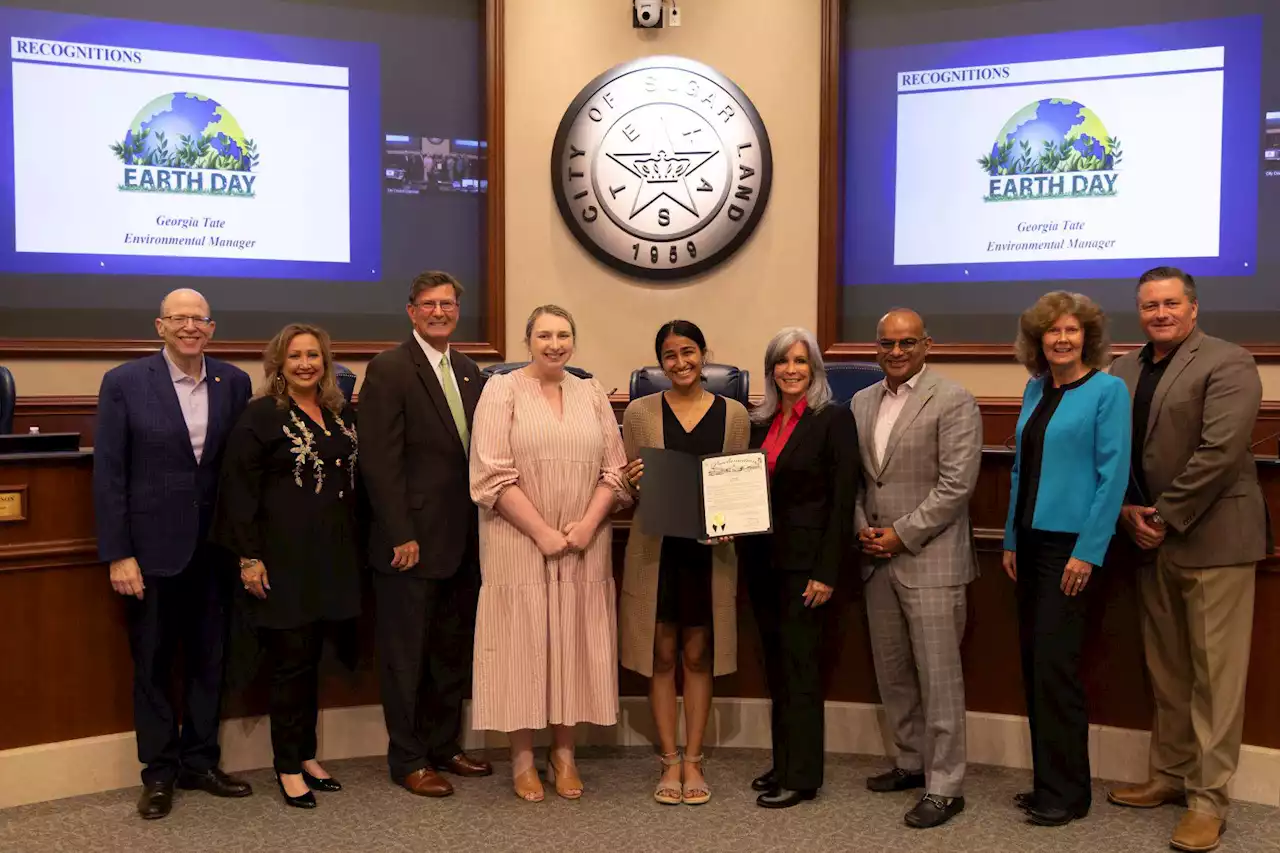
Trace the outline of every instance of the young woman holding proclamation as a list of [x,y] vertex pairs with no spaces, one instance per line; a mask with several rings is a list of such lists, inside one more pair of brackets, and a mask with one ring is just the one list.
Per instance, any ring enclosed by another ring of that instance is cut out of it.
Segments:
[[[659,736],[663,773],[653,797],[662,804],[703,804],[712,794],[702,771],[702,743],[711,705],[713,677],[736,671],[736,559],[733,543],[703,544],[695,540],[651,535],[632,526],[627,545],[619,619],[621,661],[624,666],[650,678],[650,701]],[[623,439],[629,460],[626,480],[639,500],[644,465],[638,457],[641,447],[663,448],[698,455],[746,450],[751,426],[743,405],[705,390],[701,371],[707,355],[705,336],[694,323],[675,319],[658,329],[654,350],[671,389],[631,401],[624,414]],[[677,745],[678,717],[676,670],[678,661],[683,670],[686,753],[682,758]]]

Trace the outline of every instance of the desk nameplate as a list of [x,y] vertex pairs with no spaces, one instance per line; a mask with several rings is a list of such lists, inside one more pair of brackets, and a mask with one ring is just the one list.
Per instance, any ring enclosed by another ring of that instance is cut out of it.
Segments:
[[27,485],[13,486],[5,485],[0,487],[0,523],[7,522],[18,522],[27,520]]

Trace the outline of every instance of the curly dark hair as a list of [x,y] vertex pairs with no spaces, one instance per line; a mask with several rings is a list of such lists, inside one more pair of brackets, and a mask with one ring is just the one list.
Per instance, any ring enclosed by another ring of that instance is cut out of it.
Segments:
[[1043,336],[1059,318],[1068,315],[1073,316],[1080,322],[1085,337],[1082,354],[1083,363],[1093,369],[1104,369],[1111,361],[1107,318],[1100,306],[1090,298],[1082,294],[1063,291],[1052,291],[1043,296],[1020,316],[1018,335],[1014,343],[1016,359],[1035,377],[1048,373],[1049,365],[1043,350]]

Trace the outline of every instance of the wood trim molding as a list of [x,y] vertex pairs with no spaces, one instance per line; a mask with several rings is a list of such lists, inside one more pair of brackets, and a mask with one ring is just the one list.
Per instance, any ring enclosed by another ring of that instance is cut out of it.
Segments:
[[842,0],[823,0],[820,81],[819,183],[818,334],[820,345],[831,355],[840,335],[841,300],[839,277],[842,180],[840,85],[841,81]]
[[0,545],[0,572],[29,569],[40,569],[54,567],[81,566],[97,565],[102,563],[98,556],[96,537]]
[[[505,352],[505,218],[504,144],[505,128],[504,38],[505,0],[485,0],[485,53],[482,67],[485,74],[488,187],[486,198],[486,267],[487,301],[483,327],[484,341],[451,343],[454,348],[474,358],[503,360]],[[0,338],[0,358],[110,358],[121,359],[155,353],[161,344],[155,339],[59,338]],[[210,342],[207,352],[218,357],[260,359],[267,341],[216,341]],[[398,345],[400,341],[335,341],[334,352],[337,358],[368,358]]]
[[488,182],[486,226],[488,303],[486,317],[487,342],[472,348],[462,344],[456,348],[474,358],[490,358],[501,361],[505,358],[505,65],[505,19],[504,0],[486,0],[486,128],[489,156],[487,160]]
[[[69,339],[54,338],[0,339],[0,356],[12,358],[124,358],[150,355],[159,351],[161,344],[159,339]],[[265,341],[216,341],[209,342],[206,352],[217,357],[231,359],[261,359],[266,345]],[[401,341],[333,341],[335,359],[352,358],[371,358],[379,353],[398,345]],[[453,343],[453,348],[479,359],[500,358],[501,340],[499,336],[497,344],[492,341]],[[487,335],[492,335],[493,319],[486,320]],[[502,299],[500,286],[497,298],[490,292],[490,311],[494,298]]]

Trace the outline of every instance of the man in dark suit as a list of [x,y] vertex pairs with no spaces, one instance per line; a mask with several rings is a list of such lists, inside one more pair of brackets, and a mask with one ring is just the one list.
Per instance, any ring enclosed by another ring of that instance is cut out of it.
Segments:
[[373,516],[369,555],[373,565],[383,708],[389,737],[388,760],[391,777],[415,795],[441,797],[453,794],[452,784],[437,772],[443,770],[462,776],[485,776],[493,773],[490,763],[468,757],[460,746],[461,708],[469,681],[479,580],[477,510],[470,497],[468,452],[472,419],[484,380],[476,364],[464,354],[451,349],[448,342],[457,325],[462,287],[448,272],[426,272],[414,279],[406,308],[413,325],[412,337],[396,349],[379,354],[369,363],[358,399],[362,465]]
[[1110,791],[1109,800],[1124,807],[1149,808],[1185,801],[1188,807],[1170,841],[1174,849],[1205,852],[1218,846],[1229,807],[1227,787],[1239,761],[1252,630],[1256,563],[1271,551],[1270,526],[1251,448],[1252,434],[1263,392],[1253,356],[1237,345],[1205,334],[1197,327],[1198,301],[1193,277],[1173,267],[1158,267],[1141,276],[1137,293],[1139,319],[1150,342],[1113,363],[1112,373],[1127,383],[1133,399],[1132,477],[1120,524],[1145,556],[1138,568],[1142,626],[1147,666],[1155,698],[1149,782]]
[[[228,614],[229,582],[235,575],[234,557],[207,540],[225,440],[251,395],[250,379],[241,369],[203,355],[215,329],[207,301],[194,290],[177,290],[165,297],[154,326],[165,343],[161,352],[114,368],[104,376],[100,391],[95,434],[93,486],[99,554],[109,564],[112,587],[125,598],[134,667],[134,720],[144,788],[137,809],[144,819],[162,818],[170,812],[174,785],[226,797],[251,795],[251,787],[219,770],[218,726]],[[184,696],[182,726],[168,696],[175,646],[183,647]]]

